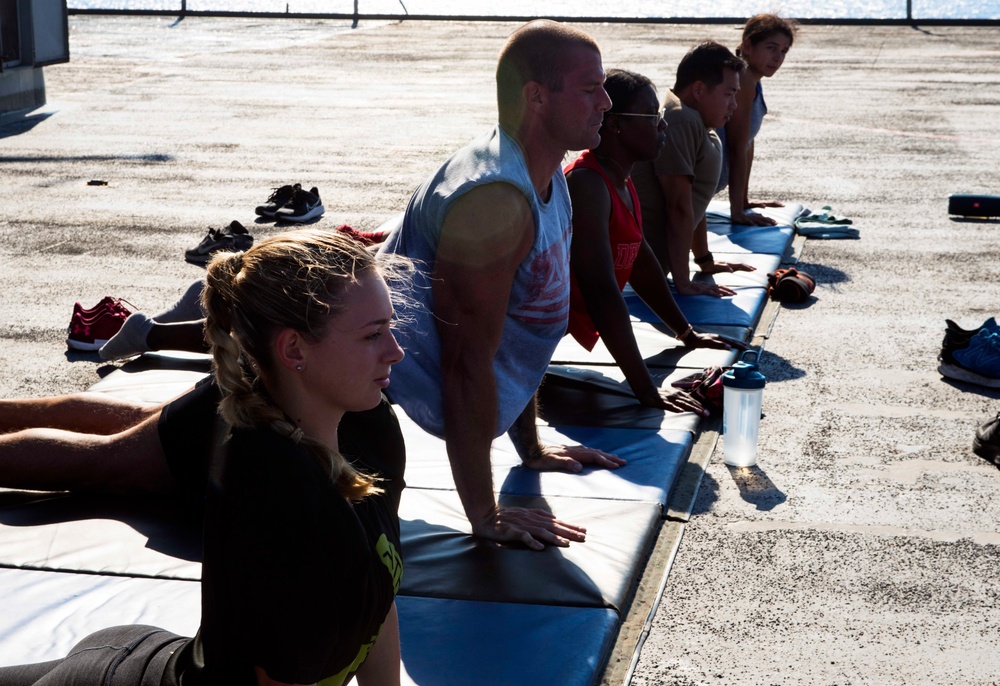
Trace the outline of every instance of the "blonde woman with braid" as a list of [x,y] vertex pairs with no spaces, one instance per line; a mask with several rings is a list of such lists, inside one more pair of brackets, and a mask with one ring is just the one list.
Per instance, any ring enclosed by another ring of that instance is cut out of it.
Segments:
[[220,255],[210,263],[203,301],[208,315],[206,330],[214,360],[216,382],[221,392],[220,412],[228,427],[212,463],[206,506],[201,627],[192,640],[153,627],[125,626],[103,630],[82,640],[66,659],[41,664],[0,668],[0,682],[6,686],[82,683],[280,686],[284,684],[345,684],[356,674],[360,685],[399,684],[399,647],[394,598],[402,574],[397,513],[404,467],[402,453],[364,454],[349,462],[339,451],[338,423],[347,412],[363,414],[382,405],[392,365],[404,357],[390,329],[394,310],[383,274],[387,268],[351,238],[318,230],[302,230],[266,239],[245,253]]

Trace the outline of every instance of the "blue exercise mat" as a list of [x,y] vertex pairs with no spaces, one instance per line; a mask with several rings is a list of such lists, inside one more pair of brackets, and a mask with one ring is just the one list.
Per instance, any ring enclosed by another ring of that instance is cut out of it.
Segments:
[[90,391],[103,392],[120,399],[132,402],[161,403],[170,400],[187,391],[211,372],[210,355],[170,351],[159,353],[146,353],[127,362],[90,387]]
[[[734,296],[720,298],[706,295],[686,296],[674,294],[676,301],[690,323],[697,327],[703,327],[707,325],[754,328],[766,301],[767,293],[766,289],[757,287],[738,287]],[[631,315],[643,322],[659,322],[658,318],[634,292],[627,291],[624,295]]]
[[[729,204],[727,200],[716,199],[711,201],[706,211],[706,221],[709,232],[727,233],[733,230],[737,230],[750,225],[732,225]],[[754,211],[776,221],[778,227],[791,227],[796,219],[803,213],[807,211],[801,203],[789,203],[781,207],[756,208]]]
[[613,610],[603,609],[523,605],[402,597],[397,600],[401,636],[402,662],[406,673],[402,680],[404,686],[589,686],[596,683],[614,640],[618,617]]
[[[693,434],[689,430],[605,429],[590,427],[564,427],[538,426],[540,441],[550,445],[584,445],[618,455],[627,461],[627,465],[613,470],[589,467],[577,474],[555,471],[541,472],[523,467],[510,439],[504,436],[494,442],[492,454],[493,480],[498,492],[509,495],[536,496],[548,497],[553,496],[654,502],[664,506],[677,473],[689,454]],[[455,490],[454,483],[444,441],[422,431],[397,407],[397,413],[406,440],[408,456],[405,478],[408,488]]]
[[[641,304],[647,318],[644,322],[633,318],[632,327],[640,353],[649,367],[680,367],[695,369],[716,365],[727,365],[736,360],[728,351],[702,348],[689,348],[677,341],[667,327],[633,294],[633,298]],[[560,342],[552,356],[552,363],[564,365],[617,365],[603,341],[599,340],[592,351],[588,351],[570,336],[565,336]],[[714,329],[700,327],[701,331],[721,334],[744,341],[749,339],[750,328],[734,326]]]
[[[785,255],[792,241],[794,233],[793,229],[789,227],[734,227],[733,231],[727,234],[719,234],[708,231],[708,248],[714,254],[735,254],[762,253],[780,256]],[[734,257],[729,259],[739,259]]]
[[[716,200],[711,202],[706,214],[708,233],[708,247],[711,252],[720,254],[735,253],[742,255],[749,253],[768,254],[780,256],[785,254],[794,236],[793,222],[804,210],[801,204],[792,204],[776,208],[762,208],[756,211],[775,220],[778,225],[761,227],[731,224],[728,203]],[[724,259],[738,260],[739,258],[728,255]]]
[[714,274],[708,274],[701,272],[697,264],[693,260],[689,262],[690,277],[693,283],[711,283],[732,288],[741,287],[768,287],[767,274],[778,268],[782,262],[782,256],[778,254],[739,253],[729,254],[721,252],[714,257],[721,261],[743,263],[755,267],[755,271],[722,272]]
[[200,505],[168,500],[145,501],[71,495],[0,491],[0,566],[19,568],[174,579],[199,580],[201,575],[201,518]]
[[[612,609],[474,602],[442,599],[399,597],[396,602],[400,623],[403,686],[466,686],[471,683],[492,686],[586,686],[595,683],[614,639],[618,616]],[[195,582],[22,570],[0,569],[0,667],[63,658],[81,638],[99,629],[122,624],[144,624],[163,628],[182,636],[193,636],[201,617],[200,584]],[[566,637],[572,637],[572,659],[559,659],[566,652]]]
[[676,430],[695,432],[700,419],[694,412],[672,412],[642,405],[633,396],[566,381],[554,376],[543,383],[539,391],[539,419],[547,425],[562,427],[586,427],[616,429]]
[[[579,444],[613,454],[626,460],[626,465],[615,469],[603,469],[588,467],[578,474],[540,472],[518,466],[509,470],[504,480],[497,483],[498,491],[504,494],[559,496],[595,499],[628,500],[654,502],[664,508],[677,477],[691,450],[693,434],[684,430],[613,429],[593,427],[539,427],[539,432],[546,443]],[[504,442],[494,446],[493,458],[518,459],[511,443]]]
[[183,636],[193,636],[201,621],[200,583],[180,580],[135,578],[120,576],[0,568],[0,665],[5,666],[45,661],[64,657],[77,642],[92,632],[112,626],[128,624],[146,624],[163,628]]
[[626,605],[659,524],[660,504],[578,498],[501,496],[500,505],[546,509],[563,521],[587,528],[587,541],[564,548],[550,546],[539,552],[517,544],[501,544],[469,536],[470,527],[456,491],[406,488],[400,507],[404,570],[401,595],[496,602],[622,609]]

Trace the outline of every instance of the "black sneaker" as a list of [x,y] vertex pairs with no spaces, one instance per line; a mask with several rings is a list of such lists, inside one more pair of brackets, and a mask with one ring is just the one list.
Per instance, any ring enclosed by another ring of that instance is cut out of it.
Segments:
[[983,423],[976,431],[973,441],[973,452],[979,456],[991,462],[1000,466],[1000,411],[997,416]]
[[286,185],[277,188],[273,188],[266,204],[255,207],[255,213],[260,216],[273,219],[278,211],[291,201],[295,192],[301,189],[300,184]]
[[980,326],[974,329],[968,330],[961,328],[952,320],[946,319],[946,340],[949,335],[956,340],[964,338],[966,342],[974,336],[978,334],[980,330],[986,329],[990,333],[1000,333],[1000,324],[997,323],[994,317],[990,317]]
[[274,217],[276,221],[293,222],[299,223],[309,221],[322,215],[325,211],[319,195],[318,188],[314,187],[309,191],[305,191],[300,188],[296,189],[290,202],[277,211]]
[[253,245],[254,239],[247,229],[239,222],[234,220],[228,226],[221,230],[223,234],[229,235],[233,237],[237,247],[237,250],[244,251]]
[[245,227],[237,221],[233,221],[230,225],[222,229],[208,228],[208,234],[197,246],[185,252],[185,259],[188,263],[203,265],[207,263],[214,254],[221,251],[234,252],[244,251],[253,245],[254,240]]

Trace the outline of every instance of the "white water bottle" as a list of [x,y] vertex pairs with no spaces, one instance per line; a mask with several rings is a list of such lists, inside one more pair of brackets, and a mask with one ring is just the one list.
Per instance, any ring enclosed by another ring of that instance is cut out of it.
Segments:
[[[723,432],[724,450],[723,459],[726,465],[744,467],[756,464],[757,448],[762,405],[762,397],[766,379],[757,369],[758,350],[747,350],[742,353],[739,359],[723,377]],[[753,355],[753,363],[743,360],[749,355]]]

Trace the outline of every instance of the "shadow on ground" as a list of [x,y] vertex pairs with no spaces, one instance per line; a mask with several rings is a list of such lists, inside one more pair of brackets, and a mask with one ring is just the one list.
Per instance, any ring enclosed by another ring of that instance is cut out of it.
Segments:
[[757,465],[746,467],[728,466],[728,470],[739,490],[740,495],[744,501],[754,505],[757,511],[769,511],[786,501],[787,497],[770,479],[764,471]]

